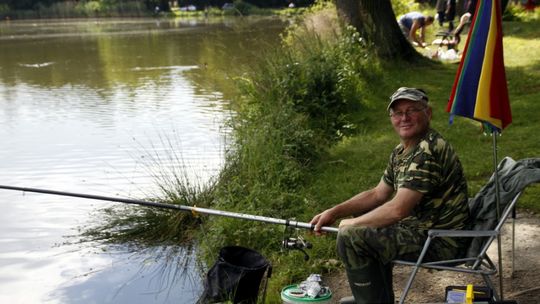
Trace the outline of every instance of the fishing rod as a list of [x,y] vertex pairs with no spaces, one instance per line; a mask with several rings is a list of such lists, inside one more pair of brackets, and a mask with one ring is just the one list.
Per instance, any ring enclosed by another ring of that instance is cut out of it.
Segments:
[[[0,185],[0,189],[12,190],[25,192],[38,193],[81,198],[115,202],[167,209],[175,210],[179,211],[190,212],[195,215],[199,213],[203,214],[220,216],[246,220],[256,221],[287,226],[295,228],[302,228],[312,230],[314,230],[315,225],[308,223],[291,220],[280,219],[276,218],[232,212],[198,207],[153,202],[135,199],[118,198],[91,194],[77,193],[43,189],[11,186],[5,185]],[[321,231],[338,233],[338,228],[326,226],[321,227]]]

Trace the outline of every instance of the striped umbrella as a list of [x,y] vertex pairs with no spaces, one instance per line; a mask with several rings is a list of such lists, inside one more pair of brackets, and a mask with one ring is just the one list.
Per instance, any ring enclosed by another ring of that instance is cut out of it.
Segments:
[[478,2],[460,64],[456,75],[451,94],[446,110],[451,114],[450,121],[452,123],[454,114],[480,121],[492,131],[502,131],[512,120],[503,57],[501,9],[500,0],[483,0]]

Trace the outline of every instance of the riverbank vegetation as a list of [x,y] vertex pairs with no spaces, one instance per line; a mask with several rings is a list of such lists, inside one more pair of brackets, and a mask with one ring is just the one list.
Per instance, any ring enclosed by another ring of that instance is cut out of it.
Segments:
[[[220,174],[210,184],[201,186],[183,178],[181,173],[174,173],[158,180],[164,194],[162,199],[168,202],[309,222],[313,215],[375,184],[379,181],[390,151],[399,142],[389,122],[386,107],[388,96],[399,86],[422,87],[428,92],[434,113],[432,125],[453,144],[461,158],[469,184],[470,195],[474,195],[492,174],[492,139],[483,133],[480,125],[473,121],[457,117],[450,127],[445,109],[457,68],[456,64],[425,61],[421,64],[398,61],[383,61],[374,56],[370,47],[352,28],[341,28],[334,7],[320,2],[303,20],[290,28],[283,36],[283,48],[263,54],[262,63],[236,78],[235,82],[239,84],[239,94],[232,104],[234,111],[228,126],[233,136],[227,147],[224,166]],[[134,215],[126,211],[120,222],[92,232],[93,237],[105,239],[124,235],[126,240],[164,244],[173,244],[189,239],[209,266],[215,261],[219,248],[228,245],[238,245],[258,250],[272,262],[274,269],[267,296],[270,303],[279,303],[279,291],[283,286],[303,280],[311,273],[327,273],[341,268],[335,253],[335,235],[316,237],[299,230],[313,245],[309,261],[304,261],[302,252],[281,250],[281,240],[288,232],[280,226],[220,217],[211,217],[149,209]],[[504,47],[507,77],[514,120],[499,139],[499,157],[510,156],[517,159],[539,156],[540,146],[536,129],[538,125],[536,115],[540,110],[540,58],[537,51],[540,46],[539,19],[531,17],[525,21],[508,21],[503,24],[505,30]],[[540,195],[540,186],[528,188],[519,205],[539,213],[540,206],[535,198]]]

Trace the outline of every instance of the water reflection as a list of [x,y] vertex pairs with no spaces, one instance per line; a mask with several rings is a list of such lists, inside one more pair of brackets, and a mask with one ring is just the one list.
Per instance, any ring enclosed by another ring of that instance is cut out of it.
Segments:
[[[158,195],[158,189],[150,172],[185,169],[192,178],[203,181],[216,173],[221,165],[224,145],[223,122],[227,118],[232,71],[254,63],[261,49],[277,43],[283,23],[252,20],[246,23],[210,21],[157,21],[153,19],[123,20],[0,22],[0,184],[52,189],[101,195],[142,198]],[[73,243],[81,229],[95,225],[101,220],[98,211],[115,203],[2,191],[0,198],[0,303],[192,303],[200,291],[200,279],[193,262],[183,264],[165,257],[161,247],[134,254],[128,247]],[[174,159],[179,156],[187,163],[185,168]],[[185,271],[186,276],[179,276],[177,271]]]
[[[159,258],[145,257],[139,254],[115,252],[113,259],[119,262],[112,264],[106,259],[94,263],[97,268],[86,269],[86,273],[76,272],[71,273],[73,280],[51,293],[49,297],[50,300],[74,303],[171,303],[195,303],[200,291],[192,286],[199,286],[201,278],[191,276],[196,272],[193,265],[174,267],[170,266],[183,262],[169,259],[168,265],[164,265]],[[103,290],[111,290],[111,286],[115,287],[115,293],[104,293]],[[148,256],[155,255],[156,251],[148,250]],[[186,255],[179,252],[177,260]],[[137,268],[133,265],[143,265]],[[107,256],[103,253],[99,256]]]

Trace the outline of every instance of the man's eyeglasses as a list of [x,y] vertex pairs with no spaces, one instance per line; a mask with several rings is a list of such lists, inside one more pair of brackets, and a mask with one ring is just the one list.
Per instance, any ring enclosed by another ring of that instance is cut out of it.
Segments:
[[391,110],[389,114],[390,117],[396,119],[400,119],[406,117],[404,116],[410,117],[426,109],[426,107],[422,107],[424,108],[410,108],[405,111],[399,111],[395,112]]

